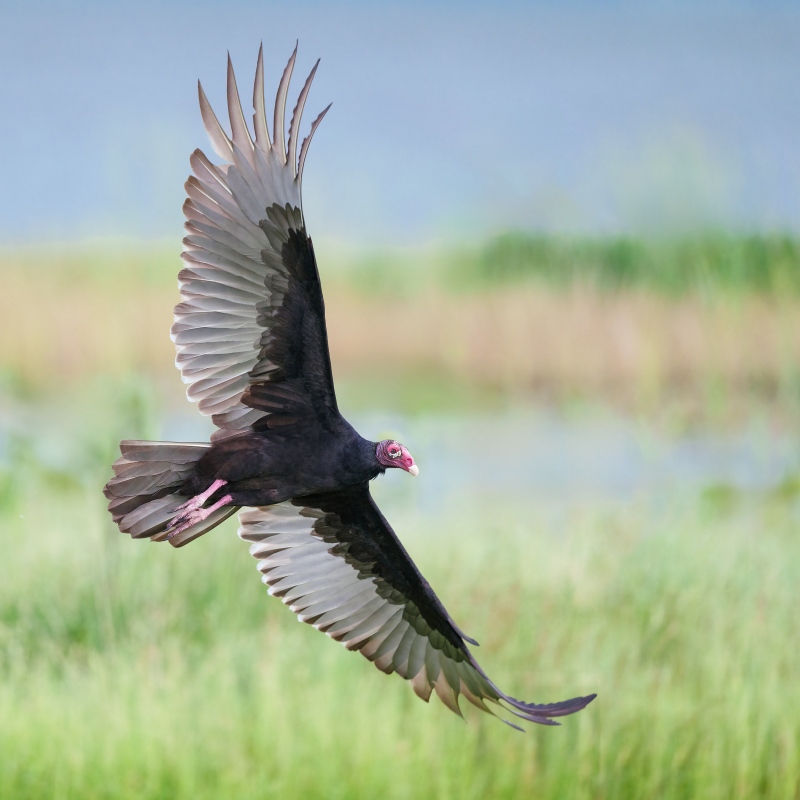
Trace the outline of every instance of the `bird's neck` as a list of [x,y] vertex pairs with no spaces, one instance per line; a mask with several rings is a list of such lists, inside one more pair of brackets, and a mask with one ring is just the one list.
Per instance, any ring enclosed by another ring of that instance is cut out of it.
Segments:
[[375,455],[377,444],[362,438],[354,430],[344,449],[340,451],[339,472],[339,480],[342,485],[349,485],[366,482],[374,478],[383,471]]

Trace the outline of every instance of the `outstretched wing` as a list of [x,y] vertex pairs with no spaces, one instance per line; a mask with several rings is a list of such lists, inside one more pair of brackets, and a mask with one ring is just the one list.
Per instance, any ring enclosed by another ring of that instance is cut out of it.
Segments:
[[302,210],[301,180],[309,143],[327,108],[317,117],[298,154],[297,146],[301,117],[316,65],[303,86],[291,119],[287,143],[284,138],[286,98],[296,55],[296,47],[281,78],[275,103],[273,137],[271,141],[266,120],[263,86],[263,55],[260,49],[254,87],[254,138],[250,135],[241,107],[232,64],[228,58],[227,97],[231,137],[222,129],[199,84],[201,114],[215,153],[226,162],[217,167],[198,149],[189,159],[194,173],[186,183],[184,258],[187,266],[178,274],[182,302],[175,307],[171,334],[178,352],[176,362],[187,385],[187,397],[220,428],[215,437],[233,434],[249,427],[280,429],[289,435],[312,420],[328,428],[339,419],[330,364],[323,299],[312,243],[306,232]]
[[385,673],[395,672],[411,682],[416,693],[427,702],[433,689],[449,708],[460,715],[458,700],[460,693],[480,709],[494,714],[486,702],[529,722],[557,724],[552,718],[568,715],[585,707],[596,695],[581,697],[554,704],[528,704],[505,695],[480,668],[464,642],[469,640],[456,626],[376,506],[366,486],[303,497],[274,506],[241,510],[239,536],[248,542],[271,594],[278,597],[302,619],[352,650],[358,650]]

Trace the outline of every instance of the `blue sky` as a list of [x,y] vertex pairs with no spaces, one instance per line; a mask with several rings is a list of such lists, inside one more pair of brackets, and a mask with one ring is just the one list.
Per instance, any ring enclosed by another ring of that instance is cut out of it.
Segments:
[[269,97],[297,38],[300,45],[294,92],[318,55],[322,60],[306,110],[306,125],[331,100],[334,105],[316,136],[307,162],[304,204],[312,235],[356,244],[407,243],[478,238],[511,228],[593,233],[685,230],[698,227],[800,230],[800,11],[787,4],[725,4],[475,3],[170,2],[139,2],[0,4],[0,150],[3,155],[0,243],[79,239],[87,236],[180,237],[182,195],[190,151],[199,146],[209,151],[197,108],[195,81],[200,77],[214,106],[223,113],[226,50],[231,50],[242,94],[248,94],[260,40],[264,40]]

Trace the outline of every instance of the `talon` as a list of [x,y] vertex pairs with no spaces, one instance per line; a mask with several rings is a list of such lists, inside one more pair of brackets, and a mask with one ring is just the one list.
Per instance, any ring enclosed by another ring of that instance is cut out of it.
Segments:
[[206,491],[191,498],[184,503],[177,507],[176,511],[189,510],[194,510],[202,507],[205,502],[220,488],[226,485],[227,481],[220,479],[213,481]]
[[[167,529],[168,533],[166,540],[173,538],[176,535],[198,523],[203,521],[215,511],[224,506],[232,502],[232,495],[226,495],[208,508],[197,507],[190,510],[188,507],[179,514],[174,517],[170,525]],[[212,484],[212,487],[205,493],[209,496],[219,487]],[[199,495],[188,502],[197,502],[203,495]],[[218,481],[214,483],[220,483],[225,484],[225,481]],[[206,497],[202,502],[205,502]]]

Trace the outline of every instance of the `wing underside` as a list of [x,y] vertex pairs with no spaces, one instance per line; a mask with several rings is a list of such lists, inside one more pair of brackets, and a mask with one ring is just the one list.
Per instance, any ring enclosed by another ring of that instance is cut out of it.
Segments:
[[273,137],[269,136],[263,91],[263,56],[260,50],[254,89],[253,136],[245,122],[233,68],[228,59],[227,100],[231,134],[225,132],[199,86],[201,114],[215,152],[225,163],[216,166],[198,149],[190,158],[193,174],[186,183],[184,259],[186,265],[178,277],[182,301],[175,309],[171,334],[177,349],[176,363],[187,386],[187,397],[220,428],[217,437],[236,433],[281,412],[267,401],[261,403],[251,389],[269,384],[285,384],[282,403],[296,419],[298,407],[312,407],[319,416],[336,413],[321,290],[311,241],[307,236],[302,212],[301,179],[309,142],[325,111],[317,117],[298,154],[297,148],[302,112],[317,65],[306,80],[291,118],[287,141],[284,135],[285,108],[296,48],[282,76],[275,103]]
[[552,719],[574,713],[589,703],[595,696],[579,697],[559,703],[538,705],[521,702],[503,693],[487,676],[469,652],[464,637],[419,572],[370,497],[367,486],[356,489],[306,497],[269,507],[241,511],[239,536],[248,542],[271,595],[279,597],[299,618],[343,644],[347,649],[357,650],[385,673],[395,672],[410,681],[417,695],[427,701],[433,690],[452,711],[461,715],[458,700],[461,695],[485,712],[510,714],[527,721],[550,725],[559,724]]

